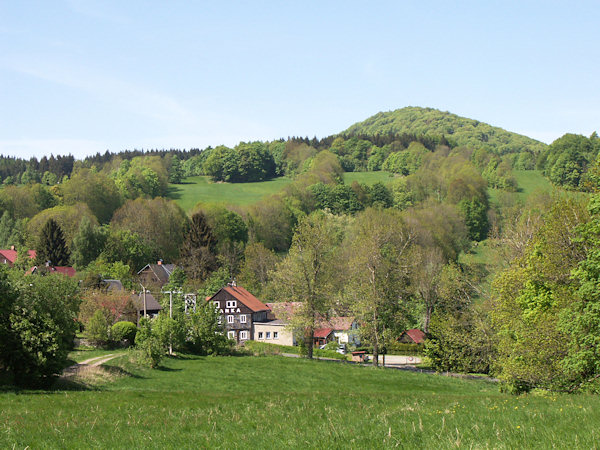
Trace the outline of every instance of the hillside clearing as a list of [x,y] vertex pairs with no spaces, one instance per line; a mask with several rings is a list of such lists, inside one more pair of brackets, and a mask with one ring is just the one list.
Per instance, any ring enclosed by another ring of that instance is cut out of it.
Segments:
[[543,448],[551,444],[557,447],[593,447],[597,441],[596,425],[600,417],[595,397],[555,395],[517,397],[500,393],[496,385],[483,381],[470,381],[389,369],[376,369],[340,363],[276,357],[186,357],[166,359],[160,370],[138,369],[122,358],[108,362],[106,370],[119,373],[97,391],[68,391],[0,393],[0,446],[8,447],[160,448],[164,447],[257,448],[367,448],[392,446],[426,448],[476,447]]

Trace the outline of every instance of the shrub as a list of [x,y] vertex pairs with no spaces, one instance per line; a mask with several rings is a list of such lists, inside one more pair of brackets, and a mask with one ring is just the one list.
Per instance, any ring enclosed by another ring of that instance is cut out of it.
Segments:
[[111,326],[110,335],[112,341],[119,342],[125,340],[129,341],[132,345],[135,341],[135,338],[138,330],[135,324],[131,322],[127,321],[120,321]]
[[102,310],[96,310],[96,311],[90,320],[89,320],[86,332],[87,337],[92,344],[96,346],[104,345],[108,342],[109,338],[108,332],[109,326],[106,316]]
[[135,339],[135,344],[138,351],[138,359],[141,364],[154,368],[158,367],[164,355],[164,349],[159,339],[152,333],[151,321],[143,317],[140,321],[140,327]]
[[424,344],[407,343],[393,342],[387,346],[387,353],[394,355],[422,355],[424,346],[422,345]]

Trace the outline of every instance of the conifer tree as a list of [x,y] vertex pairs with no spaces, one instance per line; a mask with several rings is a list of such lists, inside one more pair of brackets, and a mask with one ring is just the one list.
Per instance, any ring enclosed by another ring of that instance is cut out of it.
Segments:
[[215,249],[216,243],[212,230],[208,224],[204,213],[198,212],[193,215],[190,228],[182,247],[181,252],[180,264],[184,269],[189,278],[196,279],[205,279],[216,267]]
[[55,220],[51,218],[46,223],[42,229],[37,252],[37,265],[44,265],[48,260],[52,266],[66,266],[69,264],[70,254],[65,242],[63,232],[60,226]]

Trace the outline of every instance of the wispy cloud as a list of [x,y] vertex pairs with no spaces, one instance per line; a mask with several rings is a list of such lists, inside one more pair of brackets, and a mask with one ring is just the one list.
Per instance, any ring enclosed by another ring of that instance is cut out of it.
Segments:
[[0,60],[0,62],[5,67],[16,72],[83,91],[103,101],[108,101],[120,107],[138,115],[162,121],[174,121],[182,125],[191,124],[197,121],[194,113],[186,108],[176,99],[168,95],[117,78],[113,76],[93,71],[85,67],[74,64],[66,64],[29,58],[17,58]]
[[130,22],[127,18],[112,11],[107,10],[109,3],[92,0],[67,0],[67,3],[72,10],[77,13],[82,15],[103,21],[106,21],[118,24],[126,24]]

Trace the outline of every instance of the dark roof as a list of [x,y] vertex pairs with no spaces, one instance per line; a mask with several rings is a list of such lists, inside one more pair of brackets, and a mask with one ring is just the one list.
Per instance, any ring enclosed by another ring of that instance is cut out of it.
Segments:
[[138,275],[145,271],[145,270],[150,269],[153,273],[159,280],[160,282],[164,284],[168,283],[170,277],[172,273],[177,266],[173,264],[164,264],[148,264],[138,272]]
[[333,331],[333,329],[331,328],[319,328],[321,329],[316,329],[314,332],[314,338],[327,338]]
[[411,329],[403,332],[399,339],[405,334],[406,334],[414,343],[419,344],[424,342],[426,336],[424,332],[418,329]]
[[[150,292],[146,292],[146,310],[162,310],[163,308]],[[141,291],[139,294],[135,294],[131,297],[134,303],[138,310],[138,311],[143,312],[144,306],[143,294]]]
[[105,284],[107,292],[120,292],[124,290],[123,284],[120,280],[108,279],[104,279],[103,282]]
[[267,325],[268,326],[285,326],[288,324],[287,323],[281,320],[277,319],[275,320],[273,320],[265,322],[253,322],[253,326]]

